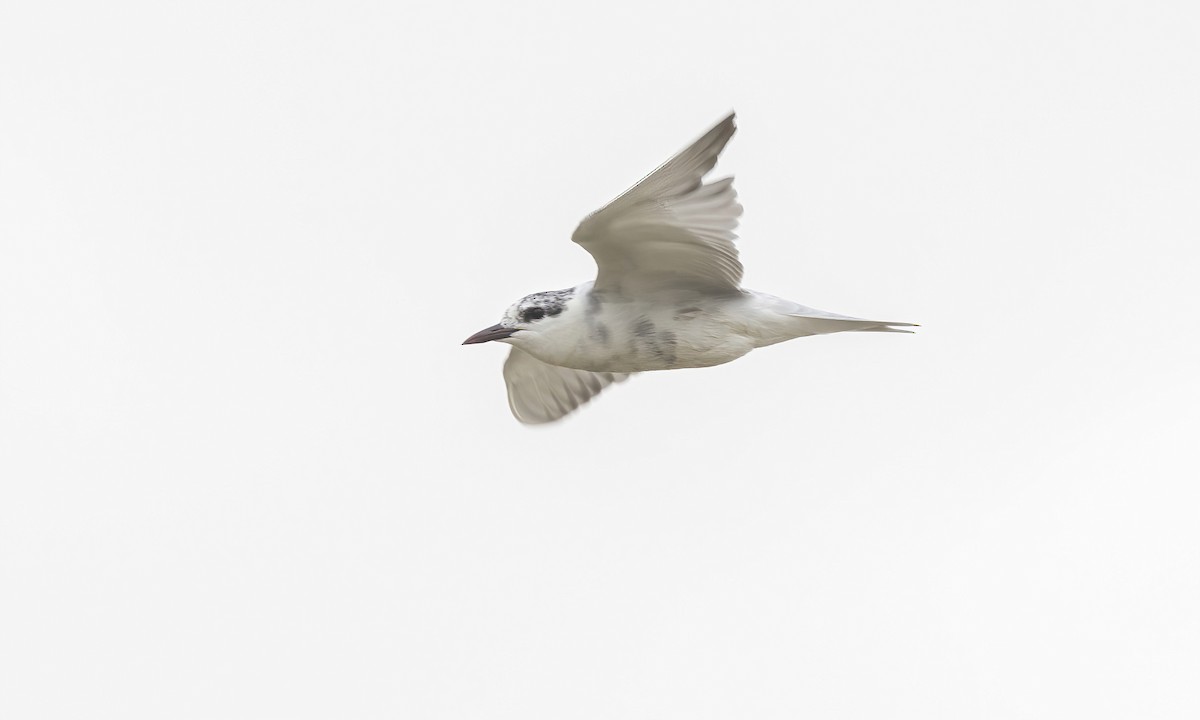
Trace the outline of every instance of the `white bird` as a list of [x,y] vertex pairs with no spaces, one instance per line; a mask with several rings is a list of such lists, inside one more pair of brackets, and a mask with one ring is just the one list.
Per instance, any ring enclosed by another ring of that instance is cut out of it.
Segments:
[[565,290],[545,291],[525,296],[507,309],[501,322],[472,335],[463,344],[499,341],[513,346],[503,370],[512,414],[523,424],[549,423],[565,416],[606,388],[636,372],[712,366],[732,361],[755,349],[798,337],[847,331],[910,332],[896,328],[912,323],[870,321],[822,311],[767,294],[740,288],[743,270],[733,241],[741,210],[731,177],[704,183],[704,178],[736,130],[733,113],[615,200],[583,219],[571,238],[593,256],[598,268],[596,279]]

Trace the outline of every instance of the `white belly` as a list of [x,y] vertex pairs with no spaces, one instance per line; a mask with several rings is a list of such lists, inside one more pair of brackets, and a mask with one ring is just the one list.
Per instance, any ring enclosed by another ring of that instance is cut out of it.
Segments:
[[673,306],[636,303],[606,303],[581,318],[555,340],[554,347],[563,351],[555,358],[540,358],[558,365],[596,372],[632,372],[713,366],[737,359],[755,347],[755,341],[740,328],[737,316],[726,312],[722,304],[710,303],[702,304],[681,304]]

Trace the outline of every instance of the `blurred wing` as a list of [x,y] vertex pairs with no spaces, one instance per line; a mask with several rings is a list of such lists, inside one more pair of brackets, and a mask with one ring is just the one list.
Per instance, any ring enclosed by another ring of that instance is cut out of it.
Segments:
[[701,178],[715,166],[718,157],[736,129],[733,113],[608,205],[585,218],[571,238],[593,256],[599,268],[594,288],[630,295],[663,288],[689,288],[722,292],[738,290],[743,271],[733,240],[741,211],[731,177],[704,184]]
[[504,366],[504,376],[507,387],[510,407],[515,418],[524,424],[542,424],[560,419],[588,401],[612,383],[625,380],[629,374],[617,373],[595,373],[556,366],[545,363],[523,351],[513,347]]

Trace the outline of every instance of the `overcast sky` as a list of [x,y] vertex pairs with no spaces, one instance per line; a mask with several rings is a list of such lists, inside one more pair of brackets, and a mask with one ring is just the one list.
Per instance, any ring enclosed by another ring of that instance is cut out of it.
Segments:
[[[0,708],[3,718],[682,718],[1194,718],[1200,715],[1200,492],[1197,312],[1200,308],[1200,12],[1189,2],[545,3],[26,3],[6,9],[0,32]],[[741,126],[716,171],[738,176],[746,286],[847,315],[922,323],[917,335],[846,334],[793,340],[717,368],[641,374],[559,424],[531,430],[510,417],[500,370],[507,347],[459,345],[522,295],[592,279],[592,258],[568,240],[576,224],[733,109]]]

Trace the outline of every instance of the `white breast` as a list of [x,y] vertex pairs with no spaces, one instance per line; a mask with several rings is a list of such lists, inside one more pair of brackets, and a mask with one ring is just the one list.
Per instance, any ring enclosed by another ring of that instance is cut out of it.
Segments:
[[698,296],[694,297],[670,298],[670,302],[626,301],[585,295],[572,302],[572,307],[553,328],[548,327],[542,347],[532,350],[543,361],[567,367],[596,372],[633,372],[711,366],[731,361],[749,352],[756,344],[740,326],[745,318],[730,312],[729,299]]

